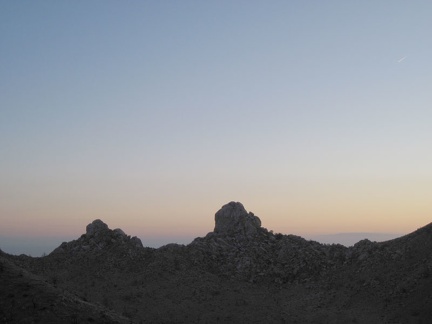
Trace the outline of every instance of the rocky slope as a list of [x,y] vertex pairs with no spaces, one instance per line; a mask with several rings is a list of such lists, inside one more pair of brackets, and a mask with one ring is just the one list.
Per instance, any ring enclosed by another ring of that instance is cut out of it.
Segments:
[[0,323],[83,323],[87,322],[108,323],[129,323],[129,319],[121,316],[109,309],[100,305],[89,302],[79,297],[71,291],[64,290],[48,280],[43,276],[37,276],[11,262],[10,257],[1,252],[0,257]]
[[[70,322],[77,322],[74,314],[84,314],[78,322],[84,319],[103,323],[128,321],[135,323],[216,323],[351,323],[429,323],[432,315],[432,223],[409,235],[395,240],[379,243],[364,240],[349,248],[339,245],[325,245],[293,235],[274,234],[261,226],[260,218],[246,211],[241,203],[232,202],[223,206],[215,215],[215,227],[213,231],[187,245],[170,244],[158,249],[144,248],[138,238],[128,236],[119,229],[112,230],[98,219],[87,226],[86,233],[76,240],[61,245],[48,256],[41,258],[19,257],[0,254],[3,269],[16,269],[7,271],[8,276],[22,272],[27,274],[19,279],[24,283],[43,282],[37,293],[45,298],[42,307],[67,307],[61,311],[52,312],[48,322],[65,322],[65,314],[69,314]],[[25,291],[17,280],[16,284],[8,284],[1,295],[3,318],[10,321],[21,313]],[[44,322],[41,308],[26,306],[27,318],[32,317]],[[9,281],[2,271],[2,285]]]

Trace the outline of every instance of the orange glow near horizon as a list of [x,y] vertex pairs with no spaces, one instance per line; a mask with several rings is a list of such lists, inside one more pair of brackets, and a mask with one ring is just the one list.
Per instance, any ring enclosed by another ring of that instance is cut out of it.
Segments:
[[[348,232],[409,233],[431,222],[432,208],[426,196],[414,195],[404,197],[387,195],[377,196],[368,199],[367,195],[350,196],[345,192],[343,199],[332,197],[328,192],[320,197],[309,195],[312,203],[308,204],[305,197],[298,196],[284,204],[279,200],[243,202],[245,208],[260,218],[264,227],[275,232],[298,235],[315,234],[330,234]],[[0,235],[17,236],[73,236],[78,237],[85,232],[86,225],[96,219],[102,219],[111,229],[121,228],[129,235],[141,237],[152,236],[204,236],[214,228],[214,214],[223,205],[212,202],[213,208],[196,203],[190,206],[182,205],[178,207],[158,205],[147,208],[136,206],[136,212],[133,211],[133,205],[129,205],[129,211],[122,210],[123,204],[119,205],[114,204],[102,209],[93,208],[64,211],[52,209],[42,213],[23,209],[14,212],[4,213]]]

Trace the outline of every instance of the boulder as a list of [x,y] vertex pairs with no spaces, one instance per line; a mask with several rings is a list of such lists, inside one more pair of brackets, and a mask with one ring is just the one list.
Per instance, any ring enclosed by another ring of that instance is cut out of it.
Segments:
[[135,247],[139,248],[143,248],[143,245],[141,241],[138,237],[134,236],[130,239],[130,241]]
[[127,236],[125,232],[119,228],[117,228],[112,231],[118,236],[125,237]]
[[215,215],[215,225],[214,232],[221,234],[240,234],[248,236],[252,236],[256,234],[261,226],[261,222],[259,218],[252,213],[248,213],[240,202],[230,202],[222,207]]
[[88,237],[93,236],[97,236],[99,233],[108,231],[109,230],[108,226],[104,222],[99,219],[95,220],[92,223],[87,225],[86,228],[86,236]]

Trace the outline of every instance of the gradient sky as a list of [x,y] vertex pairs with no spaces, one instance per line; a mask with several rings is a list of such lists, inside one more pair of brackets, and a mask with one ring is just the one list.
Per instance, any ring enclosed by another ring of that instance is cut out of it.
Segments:
[[432,1],[344,1],[0,1],[0,237],[79,237],[92,220],[100,218],[112,228],[121,227],[127,234],[139,236],[145,245],[191,239],[213,230],[215,212],[228,201],[241,201],[247,209],[261,218],[263,226],[276,232],[304,235],[350,232],[408,233],[432,221]]

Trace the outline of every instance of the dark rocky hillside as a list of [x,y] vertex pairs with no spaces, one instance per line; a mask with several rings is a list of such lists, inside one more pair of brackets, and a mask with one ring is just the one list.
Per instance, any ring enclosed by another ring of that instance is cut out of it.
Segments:
[[339,245],[325,245],[293,235],[275,234],[261,226],[261,219],[245,210],[241,203],[230,202],[215,214],[215,230],[187,245],[170,244],[158,249],[144,248],[138,238],[129,236],[119,229],[112,230],[98,219],[87,226],[86,233],[76,240],[62,244],[46,257],[36,258],[0,253],[0,322],[5,323],[278,323],[432,323],[432,223],[400,239],[379,243],[364,240],[349,248]]

